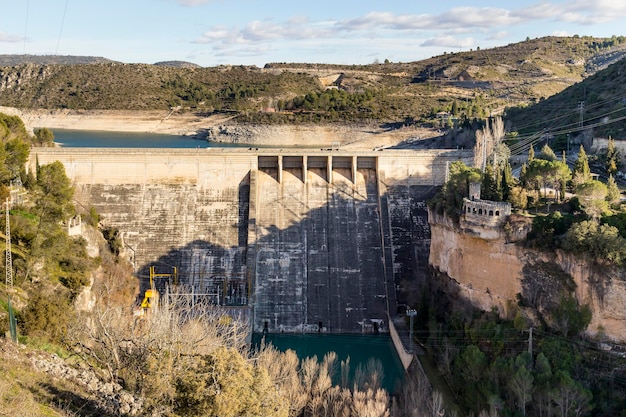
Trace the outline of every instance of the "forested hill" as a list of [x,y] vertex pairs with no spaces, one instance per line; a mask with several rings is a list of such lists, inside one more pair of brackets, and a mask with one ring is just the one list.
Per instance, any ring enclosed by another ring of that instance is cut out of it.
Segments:
[[153,64],[123,64],[102,58],[86,57],[62,57],[0,56],[0,105],[21,108],[44,108],[140,110],[179,108],[202,112],[223,111],[238,112],[242,119],[269,123],[303,121],[371,121],[389,123],[411,123],[431,119],[439,112],[456,112],[459,116],[480,117],[501,113],[508,106],[525,105],[541,101],[558,93],[622,58],[626,50],[625,37],[597,38],[574,36],[531,39],[497,48],[448,53],[420,61],[405,63],[384,62],[367,65],[340,65],[308,63],[268,63],[264,68],[241,66],[198,67],[190,63],[169,61]]

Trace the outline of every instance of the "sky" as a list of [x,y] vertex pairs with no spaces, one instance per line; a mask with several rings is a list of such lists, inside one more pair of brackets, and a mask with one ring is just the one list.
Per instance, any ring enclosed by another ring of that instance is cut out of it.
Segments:
[[583,36],[606,37],[626,35],[626,2],[622,0],[510,1],[414,0],[314,0],[22,0],[4,0],[0,17],[0,54],[61,55],[97,56],[127,63],[152,63],[171,60],[188,61],[205,67],[221,65],[255,65],[259,67],[272,62],[295,62],[341,64],[368,64],[378,62],[411,62],[446,53],[490,48],[544,36]]

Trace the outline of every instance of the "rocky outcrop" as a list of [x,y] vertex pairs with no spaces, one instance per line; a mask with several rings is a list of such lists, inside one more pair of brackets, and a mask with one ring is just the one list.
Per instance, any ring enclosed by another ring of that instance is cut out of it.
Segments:
[[141,415],[143,405],[143,401],[139,398],[135,398],[132,394],[122,389],[120,385],[116,383],[106,382],[90,369],[83,367],[73,367],[69,365],[57,355],[41,353],[33,353],[30,357],[31,363],[35,369],[57,379],[68,381],[76,384],[91,394],[91,401],[95,407],[104,413],[109,414],[123,416],[132,416]]
[[467,233],[459,228],[451,219],[430,212],[431,242],[429,262],[432,267],[446,275],[459,294],[477,307],[487,311],[496,307],[503,316],[510,312],[510,307],[521,297],[532,302],[538,309],[547,309],[556,302],[556,298],[561,291],[570,291],[580,303],[589,305],[593,316],[587,331],[590,336],[602,336],[614,342],[626,343],[626,271],[605,265],[601,266],[585,258],[561,251],[545,252],[527,248],[511,241],[504,229],[498,238],[486,239],[474,233]]

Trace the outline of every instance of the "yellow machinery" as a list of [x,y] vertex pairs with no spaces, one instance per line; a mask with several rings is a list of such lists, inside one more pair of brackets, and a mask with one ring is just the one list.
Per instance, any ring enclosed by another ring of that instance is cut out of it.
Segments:
[[172,273],[157,273],[155,266],[150,266],[150,288],[146,290],[144,295],[144,299],[141,304],[142,311],[146,312],[145,311],[150,308],[158,306],[159,294],[158,290],[156,289],[155,282],[156,279],[161,279],[165,278],[169,283],[173,281],[174,285],[177,285],[177,268],[173,266]]

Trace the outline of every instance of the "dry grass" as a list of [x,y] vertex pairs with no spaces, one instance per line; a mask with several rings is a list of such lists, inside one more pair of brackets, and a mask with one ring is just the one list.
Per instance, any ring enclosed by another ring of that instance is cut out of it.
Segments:
[[23,417],[70,417],[77,416],[76,401],[80,396],[81,390],[67,381],[59,381],[50,376],[35,369],[29,359],[33,354],[42,355],[30,348],[22,346],[18,346],[3,338],[0,338],[0,416]]

